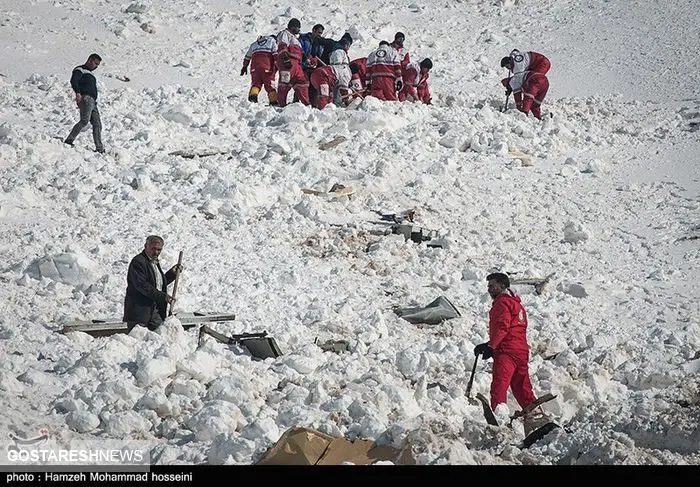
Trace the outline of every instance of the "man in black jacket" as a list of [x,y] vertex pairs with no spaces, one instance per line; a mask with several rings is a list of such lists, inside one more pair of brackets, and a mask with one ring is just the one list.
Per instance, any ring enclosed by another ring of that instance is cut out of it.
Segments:
[[100,65],[102,59],[98,54],[94,53],[89,56],[87,61],[84,65],[78,66],[73,69],[70,82],[72,88],[76,95],[76,103],[80,111],[80,120],[73,128],[64,143],[72,146],[74,141],[81,131],[87,126],[89,121],[92,125],[92,129],[95,146],[95,150],[100,153],[105,153],[101,138],[101,131],[102,129],[100,115],[97,106],[97,85],[95,77],[92,72]]
[[135,325],[142,325],[154,330],[163,323],[166,317],[167,305],[173,303],[175,299],[167,293],[167,287],[181,270],[178,264],[174,265],[167,273],[163,273],[158,258],[162,250],[164,242],[161,237],[154,235],[149,235],[146,240],[143,251],[132,259],[129,265],[127,277],[127,288],[124,303],[124,312],[123,321],[127,323],[129,332]]

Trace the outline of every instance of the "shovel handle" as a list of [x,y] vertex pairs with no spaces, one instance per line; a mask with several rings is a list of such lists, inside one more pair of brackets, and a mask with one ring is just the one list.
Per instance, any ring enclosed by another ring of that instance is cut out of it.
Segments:
[[168,316],[173,316],[174,300],[176,296],[179,278],[180,271],[180,267],[182,263],[183,255],[183,251],[179,251],[178,266],[175,276],[172,295],[173,301],[170,306],[170,308]]
[[469,399],[474,379],[477,364],[478,360],[478,355],[476,355],[474,361],[470,377],[467,388],[466,393],[467,398]]

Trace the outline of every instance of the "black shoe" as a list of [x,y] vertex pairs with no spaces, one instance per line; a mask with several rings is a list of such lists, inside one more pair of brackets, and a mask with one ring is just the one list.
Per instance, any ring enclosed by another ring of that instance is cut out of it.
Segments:
[[251,102],[257,103],[258,101],[258,96],[256,95],[249,95],[248,100]]
[[63,143],[72,147],[74,146],[73,143],[74,142],[71,142],[66,139],[67,140],[62,141],[65,142]]
[[103,148],[101,149],[96,149],[95,152],[103,154],[105,153],[105,149]]

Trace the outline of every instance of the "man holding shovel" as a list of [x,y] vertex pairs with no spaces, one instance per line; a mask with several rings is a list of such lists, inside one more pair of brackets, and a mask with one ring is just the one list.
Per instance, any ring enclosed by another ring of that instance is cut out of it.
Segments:
[[541,119],[541,111],[540,107],[549,89],[549,82],[546,75],[550,68],[551,64],[548,58],[543,54],[532,51],[524,52],[514,49],[508,57],[501,58],[501,67],[509,69],[509,76],[501,81],[506,90],[506,100],[501,112],[507,109],[508,98],[513,92],[517,110],[527,114],[532,113],[537,119]]
[[507,393],[509,387],[519,405],[524,409],[536,400],[529,375],[529,349],[526,336],[528,321],[526,312],[521,303],[520,297],[511,290],[508,275],[501,273],[492,273],[487,276],[488,291],[493,301],[489,314],[489,342],[477,345],[474,350],[476,356],[481,355],[485,360],[492,357],[494,361],[492,375],[490,405],[494,411],[500,403],[506,403]]
[[167,295],[167,286],[177,279],[182,269],[180,261],[164,274],[161,268],[159,258],[165,241],[160,236],[150,235],[146,240],[143,251],[134,257],[130,262],[127,275],[127,288],[124,303],[124,312],[123,321],[127,323],[129,332],[137,325],[145,326],[152,331],[158,328],[165,321],[168,304],[172,305],[175,301],[175,288],[171,295]]
[[545,394],[538,399],[534,394],[529,374],[529,349],[526,338],[527,324],[527,314],[518,296],[510,289],[510,281],[507,275],[502,273],[492,273],[487,276],[488,291],[493,301],[489,316],[489,342],[477,345],[474,350],[475,357],[471,377],[466,391],[470,403],[474,403],[470,396],[478,356],[482,355],[483,359],[494,358],[490,396],[490,405],[486,398],[477,393],[477,398],[482,404],[486,421],[493,426],[499,424],[493,412],[499,404],[506,403],[506,397],[509,387],[522,410],[511,416],[511,420],[522,417],[525,435],[523,446],[528,447],[559,426],[541,409],[540,404],[555,398],[553,394]]

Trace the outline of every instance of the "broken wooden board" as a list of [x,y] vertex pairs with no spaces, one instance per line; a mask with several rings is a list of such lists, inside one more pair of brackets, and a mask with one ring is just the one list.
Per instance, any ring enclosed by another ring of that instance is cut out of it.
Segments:
[[[95,337],[109,336],[120,333],[128,333],[128,327],[126,322],[114,320],[112,321],[95,319],[88,321],[80,321],[66,325],[62,328],[61,333],[78,332],[83,332]],[[235,314],[215,313],[178,313],[174,315],[179,319],[184,329],[189,329],[206,322],[222,322],[235,320]]]
[[517,149],[513,149],[508,152],[509,156],[513,158],[513,159],[517,159],[521,161],[522,166],[529,167],[534,165],[532,156],[528,155]]
[[520,278],[515,278],[510,280],[511,285],[530,285],[534,286],[536,295],[542,294],[547,283],[549,283],[551,279],[556,273],[552,273],[544,277]]
[[488,424],[495,426],[499,426],[499,424],[492,409],[491,408],[489,400],[481,393],[477,393],[476,397],[479,401],[481,403],[484,416]]
[[103,76],[114,78],[120,81],[125,82],[130,82],[130,78],[124,75],[116,75],[111,73],[107,73]]
[[352,187],[335,184],[330,191],[324,191],[311,188],[302,188],[301,191],[306,194],[331,198],[336,198],[340,197],[345,196],[349,197],[355,193],[355,189]]
[[319,144],[319,149],[324,151],[335,147],[347,140],[344,136],[338,136],[330,141],[323,143]]
[[193,152],[189,151],[181,150],[174,151],[169,153],[169,155],[177,156],[189,159],[193,159],[196,157],[206,157],[218,155],[225,155],[231,153],[231,149],[227,149],[223,150],[213,150],[198,152]]
[[282,354],[274,338],[267,336],[267,332],[253,333],[246,333],[235,335],[229,337],[214,330],[206,325],[202,325],[200,329],[199,342],[198,346],[201,346],[203,335],[208,335],[225,344],[239,344],[246,348],[254,358],[262,359],[271,358],[276,358]]
[[541,405],[556,398],[558,395],[547,393],[539,397],[525,408],[522,410],[517,411],[511,416],[511,420],[513,420],[528,414]]

